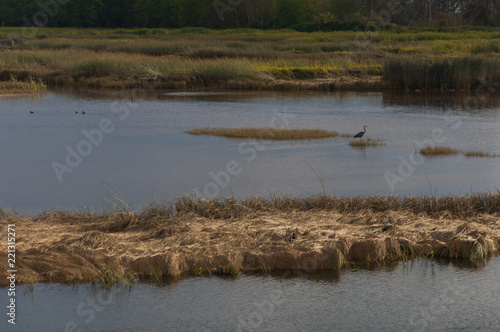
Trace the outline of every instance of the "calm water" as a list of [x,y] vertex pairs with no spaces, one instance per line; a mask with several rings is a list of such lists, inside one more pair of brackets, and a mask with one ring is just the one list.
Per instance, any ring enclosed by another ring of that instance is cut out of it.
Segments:
[[[240,198],[251,196],[268,196],[273,193],[307,196],[323,192],[322,182],[329,193],[342,196],[369,194],[461,194],[500,188],[500,158],[468,159],[462,156],[425,159],[412,155],[422,142],[432,142],[463,150],[481,150],[500,154],[500,97],[494,96],[464,98],[459,92],[449,95],[427,94],[359,93],[287,93],[277,92],[161,93],[155,94],[125,93],[69,92],[57,91],[33,98],[0,99],[0,182],[0,207],[33,213],[46,209],[91,207],[100,210],[112,196],[108,191],[120,193],[127,202],[137,208],[151,201],[173,200],[177,196],[189,193],[211,197],[233,196]],[[350,148],[346,139],[331,139],[301,142],[276,142],[190,136],[185,130],[201,127],[248,127],[319,128],[355,134],[367,124],[368,137],[385,139],[386,146],[362,150]],[[228,164],[234,168],[232,177],[227,170]]]
[[[319,93],[246,92],[242,93],[111,93],[54,91],[35,98],[0,99],[0,207],[35,213],[45,209],[90,207],[100,211],[117,193],[136,208],[153,201],[171,200],[186,193],[215,197],[231,195],[236,197],[267,196],[272,193],[307,196],[327,191],[336,195],[389,194],[462,194],[500,188],[500,158],[468,159],[462,156],[422,159],[412,153],[425,142],[466,150],[480,150],[500,154],[500,97],[495,95],[478,98],[461,94]],[[139,284],[130,289],[101,290],[85,285],[75,288],[69,286],[36,284],[34,292],[25,293],[18,287],[16,331],[191,331],[433,331],[498,331],[500,327],[500,259],[496,258],[484,267],[477,269],[422,261],[376,271],[361,270],[297,276],[289,272],[270,276],[250,275],[229,279],[214,277],[191,278],[166,285]],[[368,137],[385,139],[386,146],[361,150],[351,148],[345,138],[303,142],[276,142],[189,136],[184,131],[200,127],[248,127],[319,128],[355,134],[367,124]],[[0,330],[12,330],[3,318],[0,323]],[[8,292],[4,287],[0,292],[0,299],[3,304]]]
[[[33,292],[19,292],[16,331],[64,331],[66,327],[85,331],[342,331],[498,331],[500,327],[500,257],[496,257],[483,268],[457,267],[450,263],[440,264],[427,261],[415,261],[405,265],[400,264],[393,268],[374,271],[362,270],[345,271],[340,274],[331,273],[295,275],[291,272],[285,272],[272,276],[240,276],[233,279],[224,279],[217,277],[190,278],[166,285],[141,284],[128,288],[113,289],[109,291],[85,285],[75,288],[69,286],[36,284]],[[5,317],[0,324],[1,331],[5,331],[6,321]],[[2,298],[6,292],[5,288],[0,290]]]

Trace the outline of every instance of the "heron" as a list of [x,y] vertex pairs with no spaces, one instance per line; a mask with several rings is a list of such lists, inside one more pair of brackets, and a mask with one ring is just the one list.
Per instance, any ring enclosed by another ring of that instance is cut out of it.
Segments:
[[362,138],[366,132],[366,129],[367,125],[366,125],[362,128],[365,130],[358,133],[353,137],[355,138]]

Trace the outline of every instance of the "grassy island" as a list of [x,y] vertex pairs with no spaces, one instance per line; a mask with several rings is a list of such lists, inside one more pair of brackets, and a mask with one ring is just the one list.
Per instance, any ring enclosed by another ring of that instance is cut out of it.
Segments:
[[[482,193],[466,196],[420,197],[370,196],[342,198],[331,196],[318,196],[302,199],[291,197],[256,198],[239,201],[232,199],[200,199],[181,197],[171,204],[152,204],[137,212],[120,209],[104,213],[88,211],[52,211],[33,216],[22,215],[0,209],[0,226],[6,234],[8,224],[16,224],[16,264],[19,283],[48,282],[70,283],[91,282],[109,284],[138,280],[159,280],[167,276],[180,277],[188,275],[233,274],[244,272],[265,272],[289,269],[308,270],[338,270],[355,265],[377,265],[392,264],[414,258],[437,259],[466,259],[480,265],[500,249],[500,193]],[[0,263],[2,286],[6,285],[7,259]],[[1,247],[6,252],[6,241]]]

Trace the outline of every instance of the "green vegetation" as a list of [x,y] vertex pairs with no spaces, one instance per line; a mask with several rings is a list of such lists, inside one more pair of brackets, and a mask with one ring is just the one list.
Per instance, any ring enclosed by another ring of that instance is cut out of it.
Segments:
[[413,56],[405,56],[394,58],[387,58],[384,64],[384,79],[390,82],[391,86],[396,89],[469,89],[479,85],[484,82],[487,76],[494,80],[500,77],[500,61],[485,58],[469,56],[448,59],[446,58],[424,58]]
[[152,29],[129,30],[119,29],[83,29],[37,28],[35,36],[25,36],[22,28],[0,28],[0,81],[8,81],[14,75],[19,83],[33,81],[49,85],[74,85],[88,87],[166,89],[184,90],[206,88],[243,89],[314,89],[321,90],[344,89],[469,89],[478,87],[486,81],[500,79],[500,54],[497,50],[500,38],[500,30],[483,31],[469,30],[449,32],[411,30],[399,32],[395,29],[380,31],[376,33],[343,31],[305,33],[286,30],[266,30]]
[[35,93],[39,93],[44,91],[48,88],[40,79],[36,80],[30,76],[24,81],[19,81],[12,75],[9,81],[0,82],[0,95],[5,94],[18,94]]
[[339,133],[335,131],[330,131],[315,129],[285,129],[263,128],[221,128],[217,129],[213,128],[203,128],[201,129],[196,129],[188,131],[189,134],[196,135],[201,135],[220,136],[232,138],[250,138],[268,140],[307,140],[339,137]]
[[[498,25],[500,6],[496,1],[481,0],[477,1],[450,0],[418,1],[402,0],[398,1],[366,0],[331,0],[325,1],[303,0],[249,0],[227,1],[199,0],[126,0],[67,0],[54,3],[35,0],[14,1],[10,0],[0,0],[0,20],[4,26],[36,26],[45,25],[59,27],[89,27],[128,28],[135,27],[166,28],[192,27],[225,28],[290,28],[306,31],[324,30],[332,31],[358,28],[362,32],[377,25],[386,26],[389,22],[406,26],[432,26],[447,30],[450,25],[468,25],[485,26]],[[140,29],[137,34],[142,35],[148,30]],[[195,28],[198,32],[204,28]],[[367,26],[371,20],[372,24]],[[194,28],[184,28],[190,30]]]

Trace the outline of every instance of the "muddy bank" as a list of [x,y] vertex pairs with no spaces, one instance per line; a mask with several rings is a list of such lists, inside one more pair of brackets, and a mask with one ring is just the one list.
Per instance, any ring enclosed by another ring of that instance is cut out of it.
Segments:
[[[15,224],[16,238],[16,267],[18,271],[17,283],[48,282],[73,283],[86,281],[117,282],[130,278],[142,278],[146,280],[167,276],[230,274],[258,271],[266,272],[285,269],[316,270],[337,270],[356,262],[387,264],[416,257],[439,258],[464,258],[480,264],[500,250],[500,194],[488,194],[482,201],[482,206],[472,198],[449,198],[442,202],[434,199],[432,212],[426,211],[422,200],[434,198],[382,198],[352,198],[348,199],[321,197],[304,200],[285,198],[269,201],[258,199],[237,202],[233,200],[204,200],[182,199],[171,205],[152,205],[137,213],[122,211],[106,214],[88,212],[74,213],[65,211],[49,212],[35,217],[18,215],[1,210],[2,252],[6,253],[7,224]],[[6,285],[7,258],[0,263],[2,286]],[[465,201],[469,201],[470,209],[466,210]]]

